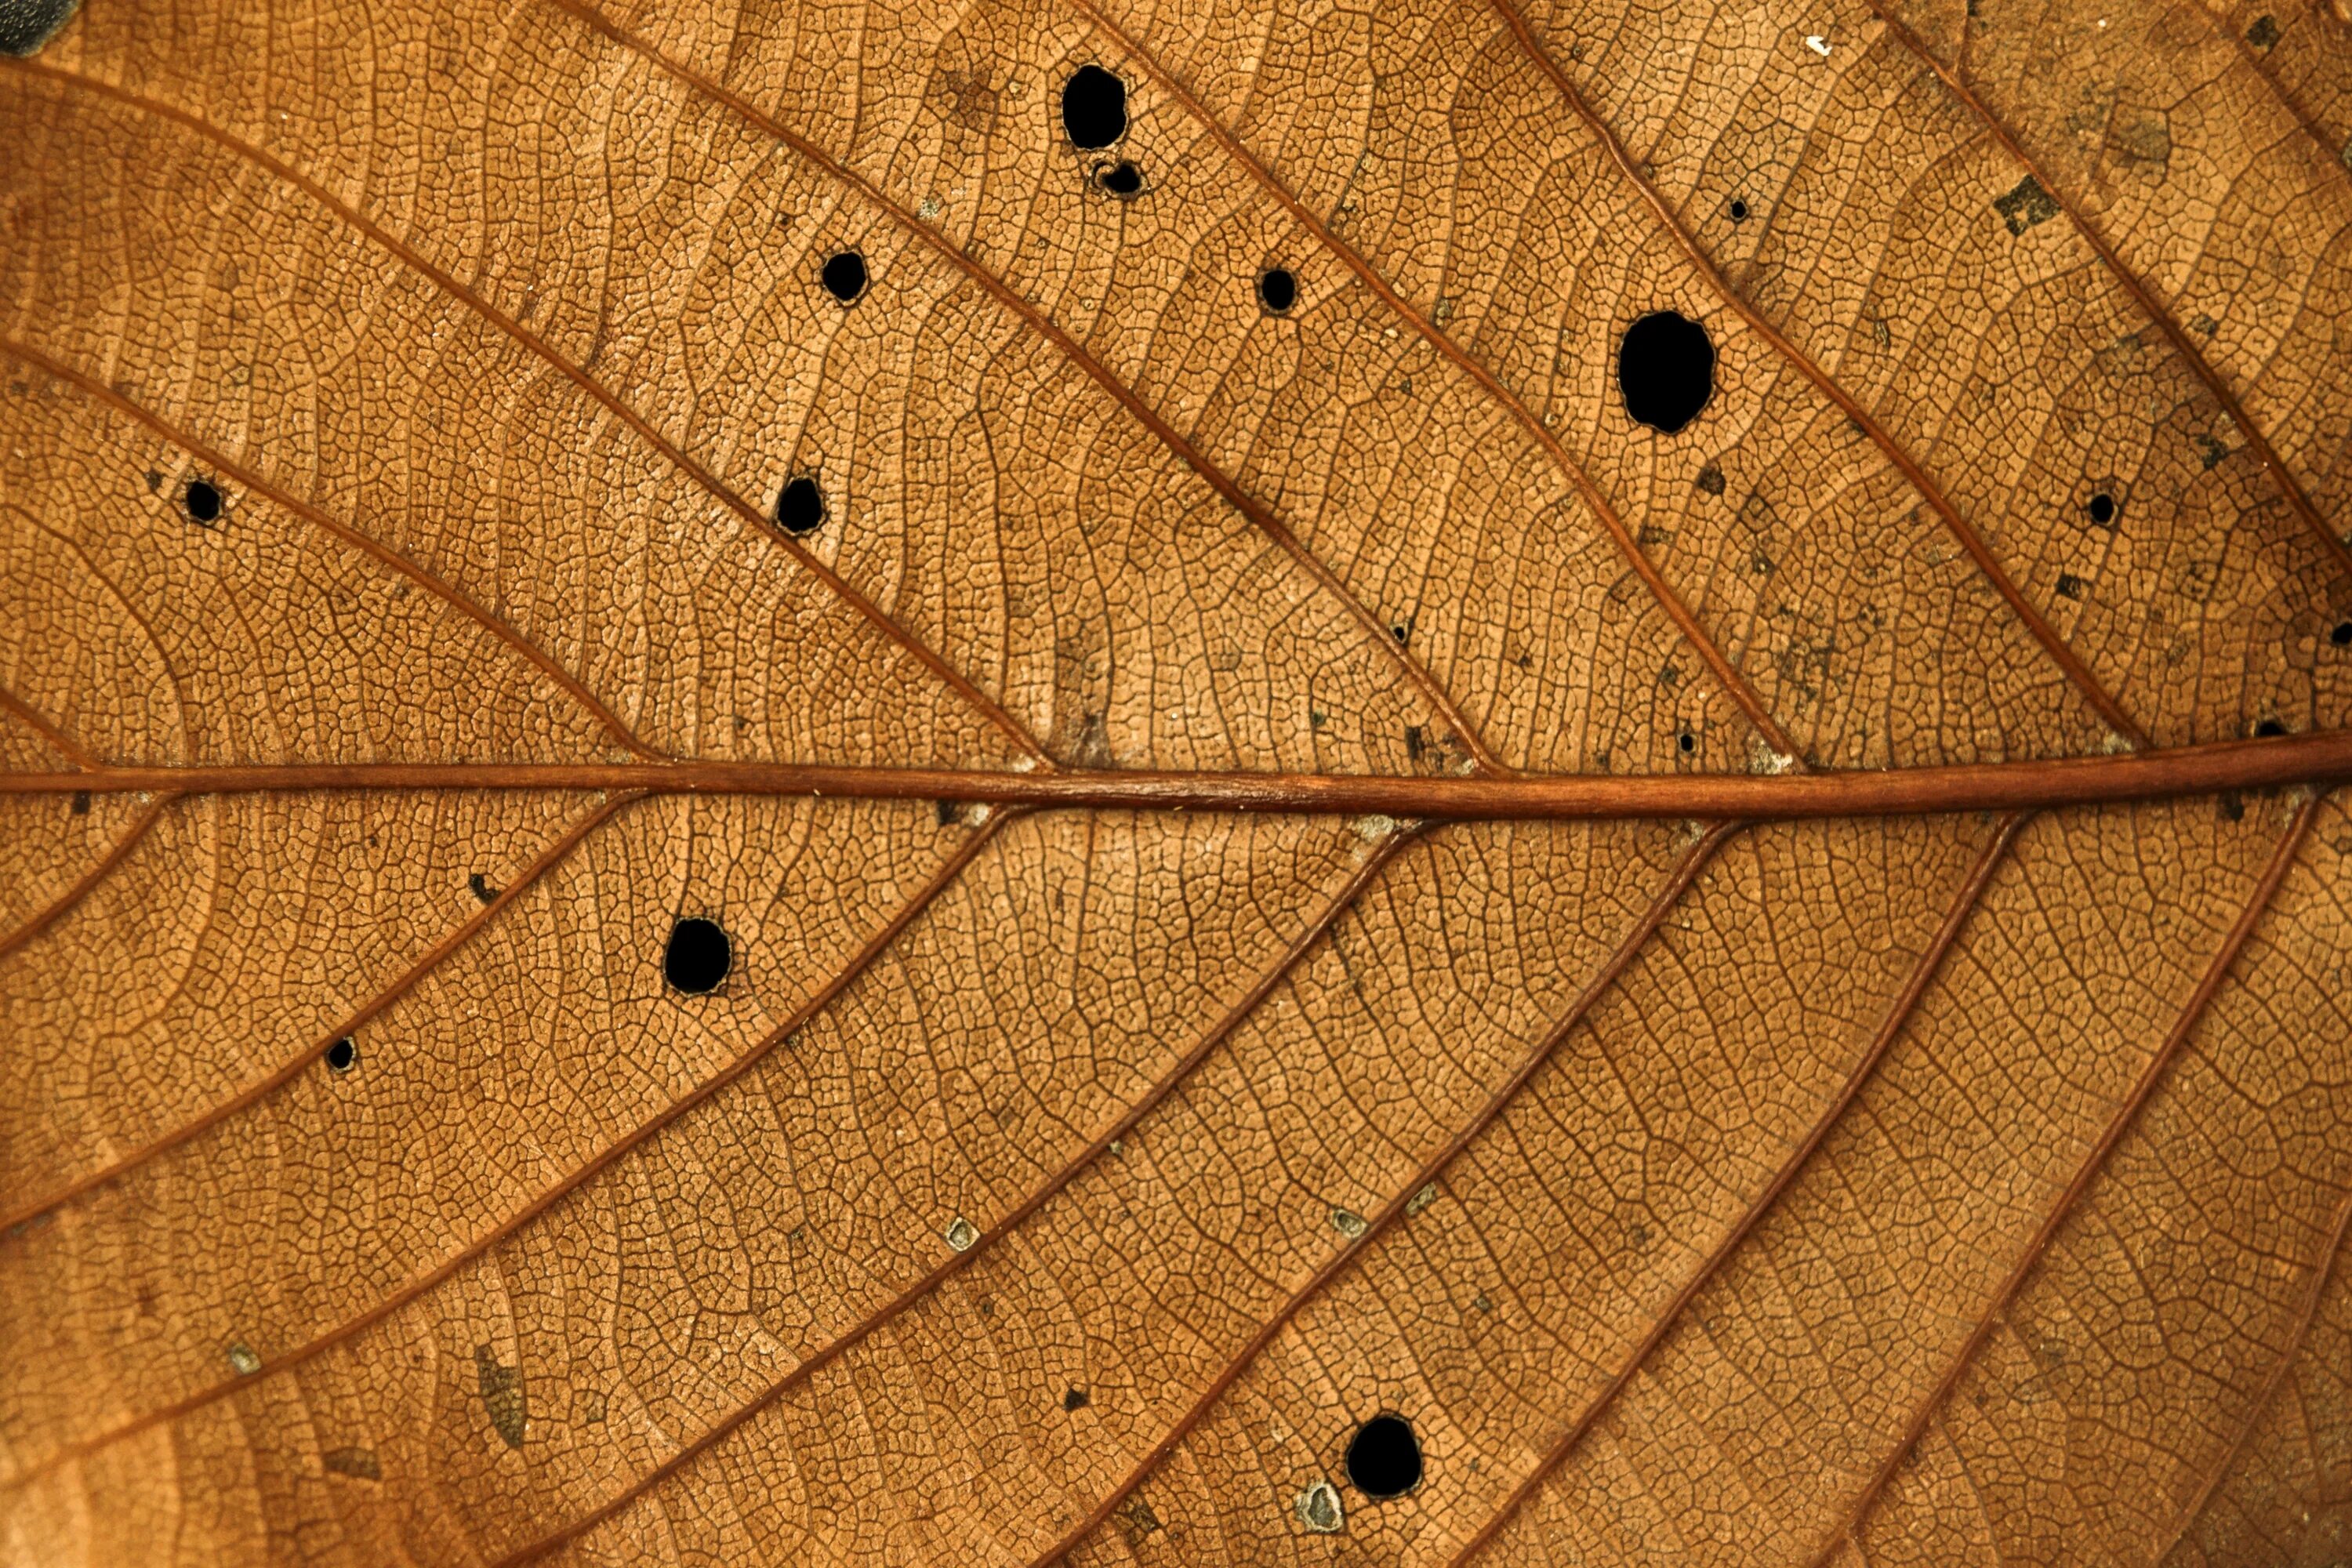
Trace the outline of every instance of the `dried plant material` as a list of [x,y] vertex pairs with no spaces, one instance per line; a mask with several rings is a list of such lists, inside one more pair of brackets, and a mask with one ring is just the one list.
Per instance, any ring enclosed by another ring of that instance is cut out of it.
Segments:
[[0,5],[0,1564],[1166,1564],[2329,1563],[2352,1531],[2352,43],[2328,7],[1912,4],[1814,12],[1404,0],[1367,9],[1062,3],[146,5]]

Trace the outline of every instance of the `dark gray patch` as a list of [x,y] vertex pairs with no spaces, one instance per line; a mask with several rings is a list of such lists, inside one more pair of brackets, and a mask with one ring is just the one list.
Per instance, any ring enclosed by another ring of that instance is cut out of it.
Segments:
[[2245,34],[2246,40],[2258,49],[2268,51],[2276,44],[2282,34],[2273,16],[2266,14],[2258,18]]
[[2203,468],[2207,470],[2210,470],[2229,456],[2230,449],[2210,434],[2200,434],[2191,438],[2198,448]]
[[1710,495],[1720,496],[1725,493],[1727,485],[1724,474],[1718,466],[1709,463],[1700,469],[1696,479],[1696,488]]
[[2083,596],[2084,584],[2082,578],[2071,574],[2062,574],[2057,580],[2056,592],[2063,597],[2078,600]]
[[527,1395],[519,1368],[500,1365],[488,1344],[478,1344],[475,1355],[479,1393],[493,1426],[509,1448],[520,1448],[523,1445],[528,1421]]
[[941,799],[936,803],[937,825],[942,827],[953,825],[961,819],[961,807],[959,803]]
[[326,1470],[349,1477],[373,1481],[380,1481],[383,1476],[380,1462],[373,1449],[360,1447],[345,1447],[328,1451],[321,1458]]
[[[151,493],[159,493],[163,480],[163,476],[158,470],[151,469],[145,472],[145,479]],[[0,0],[1,4],[5,0]]]
[[1115,1511],[1119,1529],[1130,1545],[1139,1542],[1145,1537],[1162,1529],[1162,1523],[1146,1501],[1139,1497],[1131,1497]]
[[2012,236],[2021,236],[2029,229],[2059,216],[2060,209],[2033,176],[2029,174],[2011,191],[1995,199],[1993,205]]
[[2209,314],[2200,313],[2189,322],[2190,329],[2209,337],[2213,336],[2218,331],[2218,321]]
[[469,888],[478,900],[487,905],[495,900],[502,889],[489,886],[482,873],[474,873],[469,876],[468,882]]
[[75,792],[70,804],[70,814],[76,816],[87,816],[91,809],[92,798],[89,791],[85,790]]
[[2137,119],[2121,127],[2115,136],[2116,145],[2126,158],[2135,162],[2162,165],[2168,163],[2171,148],[2168,122],[2161,114]]
[[1066,1393],[1062,1401],[1062,1408],[1066,1412],[1075,1412],[1085,1407],[1090,1404],[1090,1397],[1085,1390],[1071,1386]]
[[1405,740],[1409,760],[1418,762],[1427,748],[1423,728],[1417,725],[1406,726]]
[[79,0],[0,0],[0,52],[27,58],[41,48],[75,12]]

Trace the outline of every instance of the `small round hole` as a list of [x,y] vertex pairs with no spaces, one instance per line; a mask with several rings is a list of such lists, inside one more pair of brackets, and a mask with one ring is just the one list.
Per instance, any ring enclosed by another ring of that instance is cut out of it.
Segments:
[[1675,433],[1694,420],[1711,395],[1716,354],[1705,328],[1673,310],[1643,315],[1628,328],[1622,342],[1619,358],[1619,381],[1628,414],[1633,419],[1666,434]]
[[705,994],[716,989],[727,976],[731,962],[731,947],[726,933],[716,921],[700,916],[677,920],[670,935],[664,958],[664,976],[673,988],[688,994]]
[[1680,752],[1685,756],[1694,754],[1698,747],[1695,733],[1685,731],[1680,733],[1677,738],[1677,745]]
[[1744,222],[1749,212],[1748,205],[1743,199],[1734,198],[1729,203],[1727,208],[1728,216],[1735,223]]
[[1062,96],[1062,114],[1066,132],[1074,145],[1084,150],[1098,150],[1111,146],[1124,135],[1128,123],[1125,84],[1116,76],[1099,66],[1090,64],[1080,68],[1066,83]]
[[1138,166],[1130,161],[1124,160],[1097,171],[1097,180],[1101,188],[1116,196],[1128,198],[1138,195],[1143,187],[1143,178]]
[[205,480],[196,479],[190,482],[185,489],[184,503],[189,516],[199,524],[210,524],[218,519],[223,510],[223,498],[216,487]]
[[325,1054],[326,1064],[333,1071],[340,1074],[350,1071],[356,1062],[356,1044],[351,1037],[336,1039],[328,1048]]
[[1344,1461],[1349,1480],[1356,1489],[1375,1500],[1393,1498],[1411,1490],[1422,1479],[1423,1463],[1419,1442],[1409,1422],[1400,1415],[1382,1413],[1361,1425],[1349,1442]]
[[775,509],[777,525],[791,536],[802,537],[818,531],[827,517],[820,487],[813,476],[799,476],[787,482],[779,494]]
[[1276,314],[1286,313],[1297,300],[1297,283],[1295,275],[1286,268],[1277,267],[1266,269],[1259,278],[1258,291],[1262,303],[1268,311]]
[[2260,738],[2274,738],[2285,736],[2289,731],[2284,723],[2275,719],[2264,719],[2257,723],[2254,728],[2254,735]]
[[824,263],[822,271],[824,287],[839,301],[845,304],[853,303],[864,291],[867,283],[867,270],[861,254],[852,249],[833,254]]
[[2116,502],[2111,494],[2102,491],[2093,495],[2087,504],[2087,513],[2095,524],[2105,525],[2110,523],[2116,515],[2117,508]]
[[2337,647],[2352,647],[2352,619],[2337,622],[2329,634],[2329,641]]

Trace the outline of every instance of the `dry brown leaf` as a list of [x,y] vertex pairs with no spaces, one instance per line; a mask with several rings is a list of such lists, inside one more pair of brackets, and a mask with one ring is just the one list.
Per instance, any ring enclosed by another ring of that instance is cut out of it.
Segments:
[[[1576,1564],[2331,1563],[2352,1554],[2352,821],[2327,787],[2352,774],[2352,22],[2340,4],[1824,0],[1813,9],[1401,0],[1360,8],[1118,0],[191,5],[0,4],[0,1558],[10,1563]],[[1614,373],[1627,326],[1658,310],[1701,323],[1717,354],[1713,398],[1671,436],[1630,420]],[[1410,1423],[1422,1479],[1380,1501],[1346,1455],[1379,1415]],[[1125,83],[1124,135],[1078,148],[1061,94],[1089,64]],[[706,994],[665,979],[678,921],[723,924],[732,967]],[[824,269],[848,250],[865,268],[846,305]]]

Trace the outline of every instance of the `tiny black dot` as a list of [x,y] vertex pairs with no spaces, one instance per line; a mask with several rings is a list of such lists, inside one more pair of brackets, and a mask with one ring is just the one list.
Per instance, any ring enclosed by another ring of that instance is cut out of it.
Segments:
[[1687,755],[1694,754],[1697,747],[1696,738],[1691,731],[1681,731],[1677,738],[1678,748],[1683,754]]
[[677,921],[669,938],[664,960],[664,974],[670,986],[688,994],[704,994],[715,990],[726,977],[731,962],[731,947],[726,933],[716,921],[700,916]]
[[1734,198],[1729,202],[1727,211],[1729,216],[1734,223],[1743,222],[1748,215],[1748,205],[1743,199]]
[[350,1036],[336,1040],[326,1049],[325,1059],[328,1067],[336,1073],[347,1072],[354,1066],[356,1059],[356,1043]]
[[1143,182],[1139,168],[1130,161],[1122,161],[1097,171],[1097,181],[1102,188],[1112,195],[1123,198],[1131,197],[1141,192]]
[[2331,643],[2337,647],[2352,647],[2352,620],[2339,621],[2332,629],[2329,635]]
[[1656,311],[1638,319],[1625,331],[1619,356],[1619,382],[1628,413],[1633,419],[1668,435],[1679,431],[1692,421],[1711,395],[1716,355],[1706,331],[1699,324],[1672,311]]
[[789,480],[779,493],[775,510],[776,522],[787,533],[798,538],[812,533],[823,525],[827,514],[820,487],[814,476],[799,476]]
[[847,305],[856,300],[865,290],[867,281],[866,267],[861,254],[854,250],[845,250],[833,255],[824,262],[822,271],[822,280],[824,287],[838,301]]
[[1062,96],[1062,115],[1066,131],[1073,144],[1083,150],[1097,150],[1110,146],[1123,137],[1128,124],[1125,85],[1117,76],[1097,65],[1082,66],[1066,83]]
[[2254,728],[2254,734],[2261,738],[2273,738],[2285,736],[2288,732],[2287,727],[2281,721],[2275,719],[2266,719],[2258,722]]
[[1419,1442],[1409,1422],[1400,1415],[1382,1413],[1361,1425],[1350,1441],[1344,1459],[1348,1479],[1356,1489],[1375,1500],[1391,1498],[1411,1490],[1422,1479],[1423,1465]]
[[184,497],[185,507],[191,518],[200,524],[210,524],[219,517],[223,509],[223,498],[215,486],[205,480],[197,479],[188,483]]
[[1277,267],[1266,269],[1259,279],[1258,290],[1262,302],[1267,310],[1276,314],[1286,313],[1297,301],[1297,285],[1296,276],[1286,268]]
[[2112,521],[2117,511],[2116,502],[2109,493],[2103,491],[2093,495],[2087,504],[2088,514],[2095,523],[2104,525]]

